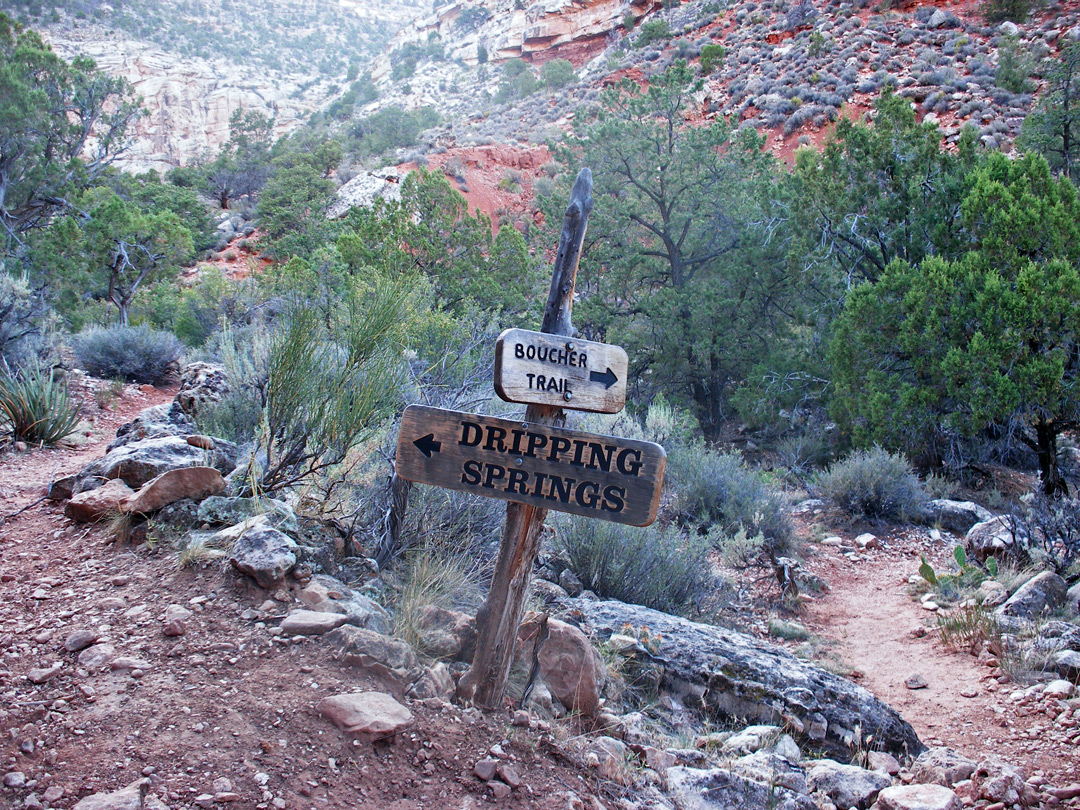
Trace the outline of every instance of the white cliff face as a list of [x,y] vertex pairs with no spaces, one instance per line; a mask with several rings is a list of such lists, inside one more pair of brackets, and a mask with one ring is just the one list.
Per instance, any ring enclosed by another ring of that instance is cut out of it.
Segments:
[[[165,170],[190,164],[203,153],[214,155],[229,138],[229,119],[236,109],[259,110],[274,118],[278,137],[294,128],[312,111],[322,106],[338,87],[316,77],[289,77],[269,74],[223,62],[217,63],[197,58],[181,58],[145,43],[127,40],[107,41],[62,39],[46,36],[56,52],[68,60],[79,53],[91,57],[104,73],[129,79],[148,113],[134,128],[132,143],[117,164],[128,171]],[[313,83],[307,90],[299,90],[305,78]]]
[[[418,18],[395,35],[385,53],[376,60],[372,75],[377,79],[387,76],[392,68],[389,53],[410,42],[426,43],[431,33],[437,33],[446,46],[446,57],[474,65],[478,63],[478,47],[483,44],[492,60],[530,58],[544,54],[538,61],[561,57],[577,62],[574,55],[588,52],[590,44],[623,27],[624,17],[629,13],[637,20],[661,6],[659,0],[538,0],[525,4],[518,0],[480,0],[480,2],[454,2],[439,6],[429,15]],[[471,8],[485,8],[492,14],[487,21],[471,31],[462,31],[459,22],[462,13]]]

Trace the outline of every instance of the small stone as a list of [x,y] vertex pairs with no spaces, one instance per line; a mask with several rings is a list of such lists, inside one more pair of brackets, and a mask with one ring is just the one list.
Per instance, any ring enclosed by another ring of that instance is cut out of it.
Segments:
[[520,774],[516,767],[509,763],[504,762],[499,764],[497,769],[497,773],[500,779],[512,788],[518,788],[522,783],[522,779]]
[[495,777],[498,769],[499,761],[496,759],[488,757],[478,761],[475,765],[473,771],[476,776],[485,782],[490,781]]
[[531,720],[529,712],[525,710],[516,710],[514,713],[511,723],[512,726],[517,727],[530,727]]
[[165,623],[163,627],[163,635],[170,637],[176,637],[183,636],[186,632],[186,628],[183,621],[177,619]]
[[214,802],[214,798],[213,794],[199,794],[194,800],[194,804],[203,808],[209,808],[213,806]]
[[510,786],[498,780],[494,780],[488,783],[496,800],[501,800],[511,796],[512,790]]
[[854,539],[855,546],[861,550],[868,550],[880,548],[880,542],[876,536],[870,533],[862,533]]
[[43,794],[43,800],[48,804],[53,804],[60,800],[64,796],[65,792],[64,788],[59,786],[54,785],[46,789]]
[[970,687],[964,687],[959,690],[960,695],[965,698],[973,698],[977,697],[979,693],[977,689]]
[[223,791],[214,794],[214,803],[229,803],[238,801],[242,798],[239,794],[231,791]]
[[116,657],[116,650],[112,645],[105,643],[99,643],[87,648],[80,653],[78,660],[79,665],[86,670],[95,670],[109,663],[112,659]]
[[927,635],[927,631],[925,627],[921,626],[912,629],[909,634],[914,638],[918,639],[923,638]]
[[110,577],[108,581],[115,587],[122,587],[130,584],[132,578],[128,575],[117,575]]
[[62,663],[58,662],[47,668],[38,668],[32,669],[28,672],[26,677],[31,683],[38,684],[42,684],[50,680],[58,674],[62,668]]
[[321,635],[329,632],[346,623],[348,618],[346,615],[338,613],[319,612],[307,610],[294,610],[283,620],[280,626],[284,633],[291,635]]
[[65,640],[64,645],[65,649],[70,652],[79,652],[97,641],[99,635],[96,631],[84,628],[76,630],[69,635]]
[[191,617],[193,615],[192,611],[178,604],[171,604],[164,610],[164,620],[167,622],[176,620],[181,621]]
[[126,600],[121,597],[107,597],[102,599],[98,603],[99,607],[105,610],[111,610],[124,609],[128,606]]
[[6,773],[2,780],[5,787],[16,789],[24,787],[26,783],[26,778],[24,773],[17,771]]
[[904,683],[909,690],[914,690],[927,688],[929,685],[925,678],[920,674],[916,673],[907,678]]

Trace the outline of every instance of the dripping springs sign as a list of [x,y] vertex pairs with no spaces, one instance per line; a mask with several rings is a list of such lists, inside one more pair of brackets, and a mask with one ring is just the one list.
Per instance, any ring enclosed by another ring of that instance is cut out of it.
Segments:
[[665,450],[657,444],[412,404],[403,413],[396,454],[397,474],[411,481],[619,523],[646,527],[655,520],[666,463]]

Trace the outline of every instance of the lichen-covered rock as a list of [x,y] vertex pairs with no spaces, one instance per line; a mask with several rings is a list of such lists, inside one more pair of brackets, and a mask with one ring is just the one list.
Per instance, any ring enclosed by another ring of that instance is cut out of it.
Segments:
[[877,771],[866,770],[857,766],[842,764],[829,760],[821,760],[813,765],[808,774],[807,781],[810,790],[822,793],[829,797],[838,808],[859,808],[865,810],[875,799],[881,790],[890,786],[892,780],[888,774]]
[[297,561],[296,552],[298,547],[294,540],[283,533],[265,524],[257,524],[250,527],[238,537],[229,556],[230,563],[238,570],[253,577],[260,586],[270,589],[283,581],[285,576],[295,567]]
[[79,473],[76,493],[96,488],[107,480],[120,479],[135,491],[156,477],[168,471],[182,468],[200,466],[211,466],[225,473],[232,469],[225,460],[213,457],[213,453],[193,446],[180,436],[168,436],[131,442],[108,452],[104,457],[90,464]]
[[264,516],[272,527],[290,534],[295,534],[298,530],[298,522],[294,510],[283,501],[271,498],[233,497],[215,495],[205,499],[199,504],[198,515],[199,522],[215,526],[219,525],[232,526],[256,516]]
[[725,768],[703,770],[681,766],[668,768],[666,776],[669,794],[673,799],[678,810],[760,810],[764,808],[775,808],[779,810],[817,810],[817,805],[808,797],[785,788],[754,780]]
[[873,735],[875,745],[902,758],[925,750],[912,728],[896,711],[858,685],[801,660],[783,650],[736,631],[695,622],[649,609],[613,601],[577,601],[572,606],[586,619],[596,636],[603,639],[620,632],[625,625],[644,627],[661,640],[651,662],[662,666],[665,688],[688,705],[708,711],[710,715],[742,719],[765,724],[785,724],[797,736],[809,738],[846,758],[859,743],[857,727],[865,738]]
[[187,364],[181,371],[180,386],[174,401],[183,412],[191,418],[195,418],[200,410],[207,405],[219,402],[230,390],[224,366],[200,361]]
[[967,556],[979,562],[984,562],[991,556],[999,558],[1016,559],[1022,556],[1027,544],[1027,537],[1019,523],[1018,519],[1011,515],[1001,515],[973,525],[967,532],[964,543]]
[[1034,619],[1043,614],[1054,610],[1064,604],[1067,596],[1067,586],[1063,578],[1051,571],[1044,571],[1024,583],[997,610],[1000,614],[1025,619]]
[[107,446],[107,453],[131,443],[150,439],[173,437],[185,437],[197,431],[193,421],[173,402],[150,407],[143,410],[131,421],[118,428],[115,439]]
[[873,810],[962,810],[963,804],[957,795],[949,788],[934,784],[913,784],[885,788],[879,793],[877,802],[873,806]]
[[929,749],[921,754],[916,760],[912,768],[915,780],[922,783],[932,783],[949,787],[972,776],[977,766],[976,762],[945,746],[938,746]]
[[933,499],[928,502],[926,508],[926,517],[929,522],[936,523],[946,530],[958,535],[965,535],[975,524],[991,520],[995,517],[994,513],[978,504],[971,501],[958,501],[946,499]]

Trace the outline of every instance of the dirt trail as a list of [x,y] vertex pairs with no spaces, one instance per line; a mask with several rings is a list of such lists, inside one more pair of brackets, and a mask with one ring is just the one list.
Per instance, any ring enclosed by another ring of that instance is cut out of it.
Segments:
[[[899,710],[926,745],[948,745],[977,760],[994,753],[1010,763],[1058,775],[1080,770],[1076,748],[1062,744],[1042,733],[1049,721],[1042,713],[1025,715],[1008,697],[1023,685],[1000,683],[990,676],[990,668],[973,655],[953,653],[943,647],[932,632],[919,639],[912,633],[919,628],[933,631],[934,617],[909,595],[907,578],[916,572],[923,553],[942,571],[952,544],[932,540],[918,529],[896,536],[883,537],[883,549],[863,553],[861,561],[851,562],[834,548],[820,547],[811,559],[810,567],[831,584],[831,592],[810,603],[804,616],[811,632],[836,643],[829,650],[852,669],[858,683]],[[929,683],[926,688],[908,689],[904,680],[918,673]]]

